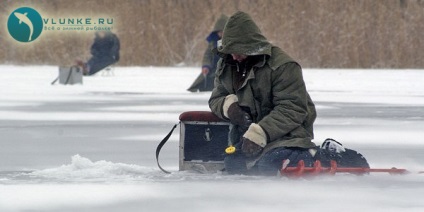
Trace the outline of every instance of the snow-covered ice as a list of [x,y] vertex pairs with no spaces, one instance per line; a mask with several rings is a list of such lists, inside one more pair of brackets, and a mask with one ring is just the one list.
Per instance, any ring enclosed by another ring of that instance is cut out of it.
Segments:
[[342,175],[295,180],[275,177],[227,176],[220,173],[205,175],[187,172],[178,172],[178,131],[173,135],[161,154],[161,162],[164,167],[175,172],[170,175],[163,174],[156,166],[154,154],[156,146],[178,120],[180,112],[195,110],[208,110],[207,101],[211,93],[190,93],[185,90],[200,72],[199,68],[169,67],[116,67],[114,76],[103,76],[85,77],[83,85],[66,86],[49,84],[57,75],[57,67],[47,66],[14,66],[0,65],[0,211],[307,211],[424,211],[424,175],[416,172],[424,170],[424,70],[360,70],[304,69],[304,77],[309,91],[318,108],[318,118],[315,125],[315,143],[320,144],[326,137],[331,137],[364,154],[372,167],[387,168],[394,166],[411,170],[410,175],[394,176],[383,174],[374,174],[367,176]]

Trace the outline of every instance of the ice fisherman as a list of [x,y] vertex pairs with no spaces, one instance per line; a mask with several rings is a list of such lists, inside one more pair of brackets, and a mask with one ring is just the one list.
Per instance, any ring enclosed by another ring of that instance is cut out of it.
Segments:
[[95,38],[93,43],[91,47],[91,53],[92,57],[85,63],[80,60],[77,60],[77,65],[82,66],[84,75],[89,75],[87,76],[93,75],[105,68],[119,61],[120,57],[119,51],[120,49],[120,43],[118,37],[113,33],[109,31],[99,31],[95,33]]
[[204,53],[202,63],[202,69],[200,74],[193,83],[187,90],[192,92],[203,91],[211,91],[214,86],[214,82],[216,67],[216,65],[219,59],[218,55],[212,53],[212,49],[217,48],[217,41],[221,39],[224,27],[228,19],[227,15],[222,14],[216,22],[211,33],[207,36],[206,41],[208,42],[208,46]]
[[288,166],[296,166],[299,160],[304,160],[306,166],[312,166],[315,160],[321,160],[324,166],[329,166],[330,160],[336,160],[340,166],[350,166],[369,167],[367,161],[360,154],[355,151],[344,148],[341,144],[332,139],[327,139],[320,148],[311,141],[314,137],[313,125],[317,115],[313,101],[308,93],[303,79],[301,66],[281,49],[269,43],[251,17],[243,12],[236,12],[227,22],[223,31],[223,36],[215,51],[221,58],[218,63],[215,79],[215,85],[209,101],[209,105],[213,113],[223,119],[230,121],[230,140],[236,148],[235,153],[227,155],[224,161],[226,171],[231,174],[248,174],[275,175],[282,166],[282,161],[286,160]]

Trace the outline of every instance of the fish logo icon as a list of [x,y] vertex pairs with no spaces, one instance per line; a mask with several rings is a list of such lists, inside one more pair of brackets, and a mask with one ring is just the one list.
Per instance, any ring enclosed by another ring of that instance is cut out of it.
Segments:
[[28,41],[31,41],[33,33],[33,25],[31,21],[27,16],[27,13],[22,14],[17,12],[12,13],[19,19],[19,24],[24,23],[29,27],[30,33]]
[[8,25],[8,30],[10,35],[16,40],[22,42],[31,42],[38,38],[42,31],[43,25],[42,17],[37,11],[32,8],[26,7],[21,7],[12,12],[9,17],[7,25]]

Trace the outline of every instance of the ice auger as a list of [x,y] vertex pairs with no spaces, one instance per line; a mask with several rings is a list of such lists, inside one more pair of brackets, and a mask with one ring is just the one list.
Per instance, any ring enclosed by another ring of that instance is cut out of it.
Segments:
[[379,172],[380,173],[399,174],[403,174],[410,173],[405,169],[392,168],[386,169],[365,168],[355,167],[338,167],[336,161],[332,160],[329,167],[322,167],[319,160],[315,161],[313,167],[305,167],[305,164],[303,160],[299,161],[296,167],[288,167],[289,160],[284,160],[283,165],[280,171],[281,176],[285,176],[293,178],[305,177],[309,176],[328,175],[334,175],[337,173],[348,173],[353,174],[360,175]]

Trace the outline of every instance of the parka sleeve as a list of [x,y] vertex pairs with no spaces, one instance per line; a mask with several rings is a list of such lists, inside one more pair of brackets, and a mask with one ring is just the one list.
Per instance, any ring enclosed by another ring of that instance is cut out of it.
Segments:
[[202,63],[202,68],[206,67],[210,70],[213,66],[213,64],[211,64],[213,59],[212,60],[213,56],[212,49],[213,48],[213,44],[214,43],[210,42],[209,41],[208,46],[204,53]]
[[[230,94],[227,90],[223,85],[219,79],[219,74],[217,74],[216,76],[215,74],[214,88],[212,92],[211,96],[209,100],[209,106],[212,112],[220,118],[224,120],[228,119],[224,116],[223,108],[223,106],[225,99],[225,97]],[[222,58],[218,63],[219,64],[222,62]]]
[[284,136],[298,127],[300,127],[305,120],[308,114],[307,109],[308,96],[302,74],[301,67],[296,63],[289,63],[284,65],[273,71],[272,75],[272,90],[273,100],[272,100],[274,107],[271,112],[267,115],[258,123],[268,135],[269,143]]

